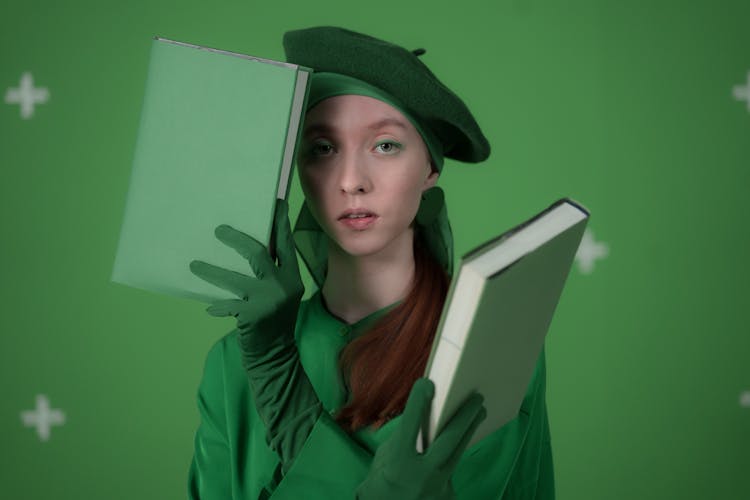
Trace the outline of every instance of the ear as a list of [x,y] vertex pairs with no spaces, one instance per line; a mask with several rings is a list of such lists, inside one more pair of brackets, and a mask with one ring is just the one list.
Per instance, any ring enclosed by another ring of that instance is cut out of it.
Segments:
[[432,170],[432,168],[430,173],[427,177],[424,182],[423,188],[423,192],[427,190],[436,185],[440,174],[437,170]]

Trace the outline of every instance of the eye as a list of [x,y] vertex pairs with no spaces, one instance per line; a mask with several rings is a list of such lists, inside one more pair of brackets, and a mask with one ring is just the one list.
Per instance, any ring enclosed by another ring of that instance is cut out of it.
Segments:
[[385,140],[377,143],[375,149],[379,152],[388,155],[392,155],[397,153],[401,150],[403,146],[399,143],[395,141],[391,140]]
[[325,141],[316,141],[310,149],[311,154],[315,156],[327,156],[333,152],[333,145]]

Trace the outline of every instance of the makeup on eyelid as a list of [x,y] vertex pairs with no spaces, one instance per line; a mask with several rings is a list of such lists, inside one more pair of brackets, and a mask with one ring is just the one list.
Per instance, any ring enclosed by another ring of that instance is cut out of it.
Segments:
[[438,175],[431,167],[429,153],[421,137],[412,124],[390,105],[366,96],[347,95],[328,98],[318,104],[308,112],[302,148],[303,155],[298,170],[302,187],[311,213],[338,250],[353,257],[362,257],[391,255],[395,252],[409,252],[412,248],[412,223],[418,209],[423,191],[434,185]]

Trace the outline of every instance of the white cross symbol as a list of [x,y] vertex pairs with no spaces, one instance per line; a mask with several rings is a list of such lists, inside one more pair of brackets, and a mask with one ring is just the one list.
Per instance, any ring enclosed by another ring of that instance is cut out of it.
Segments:
[[36,427],[37,433],[41,441],[45,441],[49,440],[50,434],[50,427],[53,425],[61,425],[65,423],[65,414],[58,409],[50,410],[49,401],[45,395],[36,395],[36,409],[21,412],[21,419],[25,427]]
[[44,87],[35,88],[33,85],[33,78],[30,72],[24,72],[21,77],[20,83],[18,88],[8,88],[5,95],[5,102],[8,104],[20,104],[20,114],[23,119],[28,119],[32,117],[34,112],[34,105],[38,103],[46,103],[50,96],[48,89]]
[[746,390],[748,391],[745,391],[740,394],[739,403],[741,407],[750,408],[750,390]]
[[594,241],[593,232],[587,228],[584,233],[579,247],[574,259],[578,262],[579,269],[582,274],[589,274],[593,271],[594,265],[596,259],[606,257],[609,252],[608,246],[606,244]]
[[745,87],[739,86],[735,86],[733,89],[733,94],[736,100],[740,101],[745,100],[747,104],[747,108],[750,113],[750,71],[748,71],[747,78],[747,83]]

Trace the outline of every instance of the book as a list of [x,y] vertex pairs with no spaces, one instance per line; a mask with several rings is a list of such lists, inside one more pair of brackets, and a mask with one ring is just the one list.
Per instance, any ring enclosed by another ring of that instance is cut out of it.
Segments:
[[435,383],[435,394],[429,416],[423,427],[417,447],[424,450],[473,391],[483,394],[487,415],[474,434],[470,446],[504,425],[516,417],[533,375],[548,329],[588,221],[589,212],[578,203],[568,199],[562,199],[529,220],[476,248],[463,257],[449,289],[425,373]]
[[227,224],[269,245],[276,198],[286,199],[307,93],[310,70],[300,66],[156,37],[152,44],[143,103],[126,203],[111,280],[138,288],[207,302],[234,297],[231,293],[206,282],[190,273],[189,262],[200,260],[238,272],[251,273],[249,265],[239,254],[216,239],[213,232],[219,224]]

